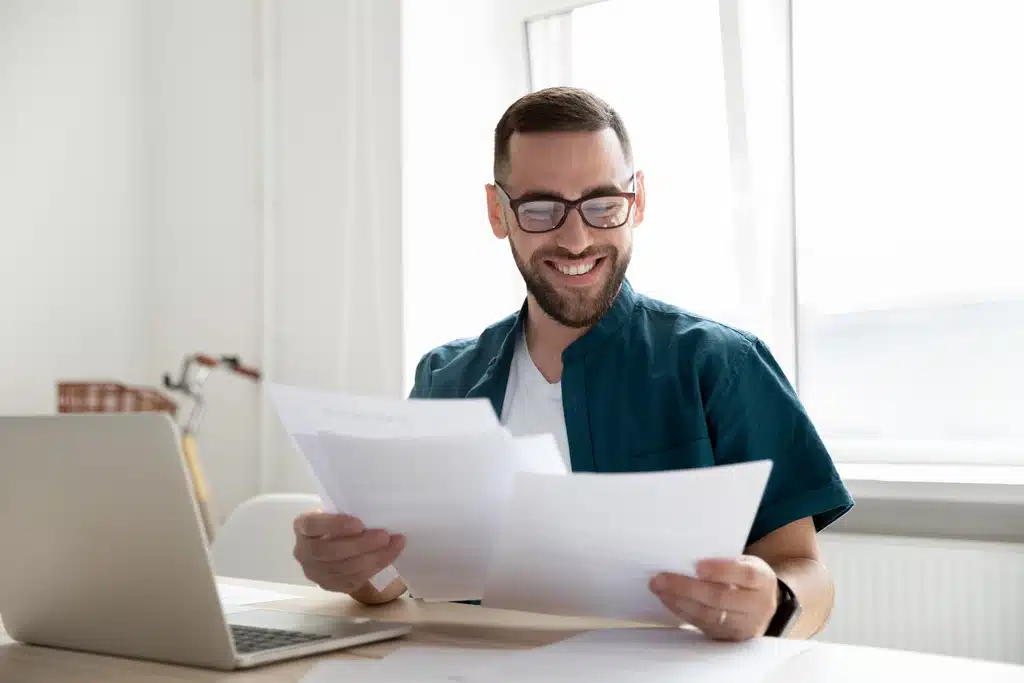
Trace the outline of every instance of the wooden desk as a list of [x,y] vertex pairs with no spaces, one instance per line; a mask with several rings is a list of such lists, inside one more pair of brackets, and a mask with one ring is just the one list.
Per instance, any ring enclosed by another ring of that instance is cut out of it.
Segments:
[[[305,597],[263,604],[279,609],[325,614],[356,614],[415,624],[414,633],[402,639],[374,644],[345,651],[243,671],[227,673],[21,645],[9,640],[0,624],[0,682],[5,683],[226,683],[295,683],[318,661],[327,658],[379,658],[407,643],[505,649],[521,649],[552,643],[588,629],[623,625],[612,622],[528,614],[457,604],[424,604],[405,598],[383,607],[366,608],[345,597],[315,589],[232,579],[232,583],[278,590]],[[858,683],[890,680],[983,682],[987,683],[1024,682],[1024,667],[868,648],[815,643],[808,650],[789,661],[772,676],[769,683]]]

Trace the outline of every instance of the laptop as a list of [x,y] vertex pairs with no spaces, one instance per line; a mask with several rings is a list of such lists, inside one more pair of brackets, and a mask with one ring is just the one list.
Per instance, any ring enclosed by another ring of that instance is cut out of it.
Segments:
[[0,418],[0,614],[10,638],[29,644],[223,670],[246,668],[403,636],[411,627],[363,618],[305,615],[274,609],[246,609],[227,613],[221,603],[199,512],[181,451],[177,426],[166,413],[108,413]]

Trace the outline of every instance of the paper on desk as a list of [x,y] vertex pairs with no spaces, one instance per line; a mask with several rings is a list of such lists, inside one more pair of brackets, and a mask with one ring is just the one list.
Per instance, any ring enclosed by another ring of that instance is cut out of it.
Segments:
[[[356,397],[334,392],[302,388],[276,383],[266,383],[265,388],[285,429],[312,469],[319,495],[327,512],[352,512],[336,486],[330,492],[323,483],[329,475],[325,468],[318,432],[325,430],[356,437],[377,438],[411,437],[461,434],[482,431],[499,426],[492,406],[486,399],[459,401],[402,400],[371,397]],[[387,586],[399,575],[394,567],[388,567],[373,577],[370,582],[379,590]]]
[[328,660],[319,662],[309,670],[299,683],[346,683],[350,681],[358,681],[362,683],[461,683],[459,679],[441,675],[423,674],[414,670],[399,669],[383,666],[381,660],[364,659],[360,660],[352,659],[350,660]]
[[519,473],[484,590],[483,605],[537,612],[624,619],[632,621],[673,624],[676,619],[649,590],[649,581],[657,572],[668,571],[694,576],[696,563],[703,558],[741,556],[771,469],[771,460],[724,466],[661,472],[621,474],[575,474],[569,477]]
[[508,657],[518,652],[516,650],[477,648],[404,646],[378,661],[380,665],[395,671],[419,672],[426,677],[445,677],[449,680],[458,681],[472,681],[475,675],[482,675],[490,671],[498,671]]
[[679,681],[726,683],[757,683],[765,680],[787,660],[811,646],[808,642],[769,638],[761,638],[739,643],[715,642],[696,632],[665,628],[593,630],[549,646],[523,651],[438,647],[404,647],[380,660],[322,662],[312,669],[300,683],[333,683],[356,680],[372,683],[508,683],[542,681],[546,683],[600,683],[607,681],[618,683],[675,683]]
[[543,681],[552,683],[583,682],[589,683],[642,681],[646,683],[675,683],[679,681],[726,683],[755,683],[766,680],[770,674],[787,660],[809,647],[807,642],[770,638],[759,638],[740,643],[715,642],[697,632],[673,628],[612,629],[587,632],[552,645],[514,654],[502,660],[499,668],[474,669],[466,683],[507,683],[511,681]]
[[357,661],[347,660],[323,662],[314,667],[300,683],[337,683],[343,681],[364,681],[368,683],[418,683],[422,682],[471,683],[474,675],[481,675],[501,665],[505,657],[516,651],[473,648],[405,646],[381,659]]
[[542,473],[561,479],[567,470],[552,435],[513,438],[501,427],[475,434],[398,439],[358,438],[327,433],[320,433],[321,480],[331,496],[344,499],[349,510],[371,528],[383,528],[406,536],[406,547],[394,564],[412,594],[426,600],[478,600],[482,597],[484,581],[518,472]]

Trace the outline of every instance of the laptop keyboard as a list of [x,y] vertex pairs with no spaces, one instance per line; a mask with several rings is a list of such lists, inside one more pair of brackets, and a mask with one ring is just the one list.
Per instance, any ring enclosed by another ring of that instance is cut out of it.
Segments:
[[243,654],[329,639],[328,635],[237,625],[230,625],[237,653]]

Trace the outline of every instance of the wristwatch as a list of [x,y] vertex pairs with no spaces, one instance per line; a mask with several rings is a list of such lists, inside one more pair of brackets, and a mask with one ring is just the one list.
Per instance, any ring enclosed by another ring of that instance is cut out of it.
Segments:
[[765,636],[784,637],[788,634],[800,613],[800,604],[794,592],[781,579],[777,579],[778,589],[777,609],[765,633]]

